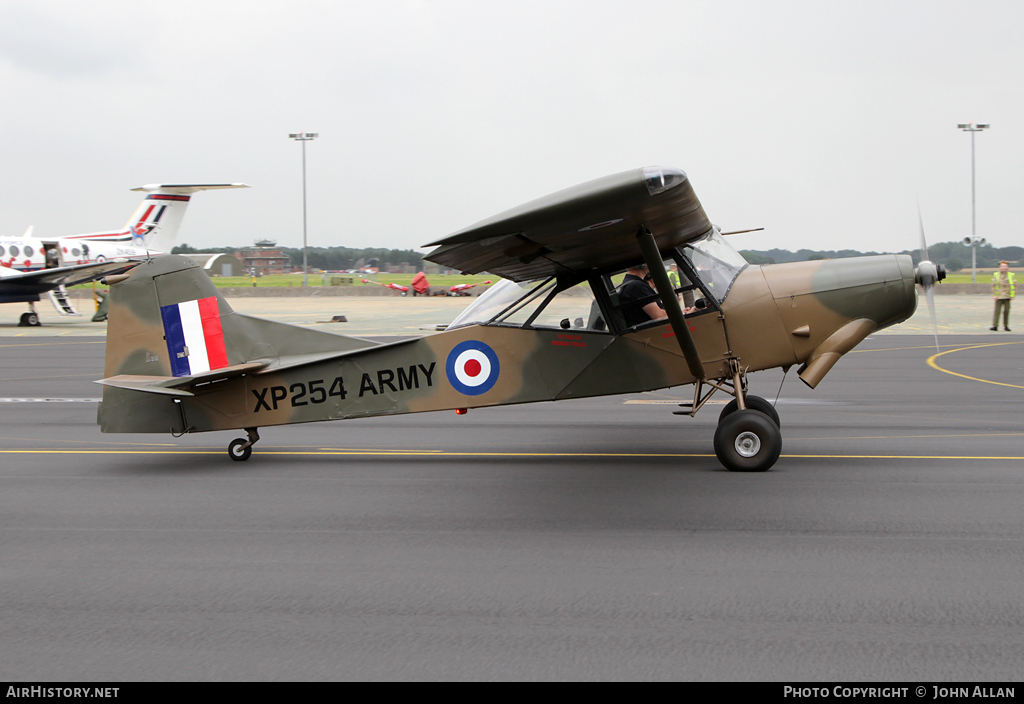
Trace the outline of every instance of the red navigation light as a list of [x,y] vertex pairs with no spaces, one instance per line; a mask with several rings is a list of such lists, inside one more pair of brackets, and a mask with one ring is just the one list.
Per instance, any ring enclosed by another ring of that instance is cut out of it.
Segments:
[[459,415],[464,415],[468,414],[468,409],[466,408],[460,408],[456,409],[456,414]]

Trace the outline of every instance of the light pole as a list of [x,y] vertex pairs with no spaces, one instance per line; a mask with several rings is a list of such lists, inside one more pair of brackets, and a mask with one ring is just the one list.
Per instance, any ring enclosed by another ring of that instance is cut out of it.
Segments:
[[977,237],[976,232],[975,178],[975,133],[990,128],[990,124],[976,124],[972,122],[958,124],[957,127],[962,130],[971,133],[971,159],[972,191],[972,234],[970,238],[964,238],[964,244],[972,247],[972,283],[976,283],[976,248],[978,244],[984,244],[986,239]]
[[305,143],[319,137],[318,133],[308,133],[302,132],[289,134],[289,138],[302,142],[302,172],[303,194],[303,287],[308,287],[307,246],[307,219],[306,196],[306,166]]

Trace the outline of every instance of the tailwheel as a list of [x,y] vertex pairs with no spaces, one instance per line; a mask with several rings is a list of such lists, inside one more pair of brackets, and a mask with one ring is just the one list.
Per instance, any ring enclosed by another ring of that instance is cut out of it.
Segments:
[[[768,470],[775,464],[781,452],[781,433],[778,427],[769,416],[758,410],[749,409],[738,410],[726,416],[717,427],[714,438],[714,446],[716,454],[721,463],[730,471],[749,472],[759,472]],[[756,397],[746,396],[747,402]]]
[[[745,404],[748,409],[759,411],[768,416],[775,424],[778,428],[782,428],[779,416],[774,406],[764,398],[749,394],[745,394],[744,397]],[[723,422],[726,417],[734,413],[738,410],[738,403],[736,399],[733,399],[724,407],[719,417],[719,425]]]
[[239,438],[232,441],[228,447],[228,453],[232,460],[237,461],[244,461],[248,460],[252,453],[252,446],[260,440],[257,428],[245,428],[249,438]]
[[252,447],[248,440],[243,438],[239,438],[232,441],[228,447],[228,453],[232,460],[239,461],[245,461],[252,455]]

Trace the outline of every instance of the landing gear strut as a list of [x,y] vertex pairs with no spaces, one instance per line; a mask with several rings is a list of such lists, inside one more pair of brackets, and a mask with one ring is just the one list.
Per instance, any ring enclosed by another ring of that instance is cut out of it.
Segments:
[[[736,397],[727,404],[721,413],[714,438],[714,449],[719,460],[729,471],[756,472],[766,471],[774,465],[781,453],[782,441],[779,416],[771,403],[760,397],[747,394],[745,374],[736,360],[729,360],[732,379],[698,380],[695,387],[694,402],[680,405],[689,410],[675,411],[676,414],[693,416],[707,401],[716,390],[731,394]],[[701,395],[705,384],[709,389],[706,394]]]
[[236,439],[230,442],[228,448],[228,453],[232,460],[237,461],[244,461],[248,460],[252,453],[252,446],[260,439],[256,428],[245,428],[249,439],[241,438]]

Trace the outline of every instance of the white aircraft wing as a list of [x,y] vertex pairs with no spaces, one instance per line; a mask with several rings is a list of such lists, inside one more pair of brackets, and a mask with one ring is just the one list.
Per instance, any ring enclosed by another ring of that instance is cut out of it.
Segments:
[[106,262],[45,269],[28,272],[17,271],[6,267],[0,267],[0,303],[5,296],[43,293],[61,286],[70,286],[96,280],[105,276],[124,273],[141,263],[137,261],[111,261]]

